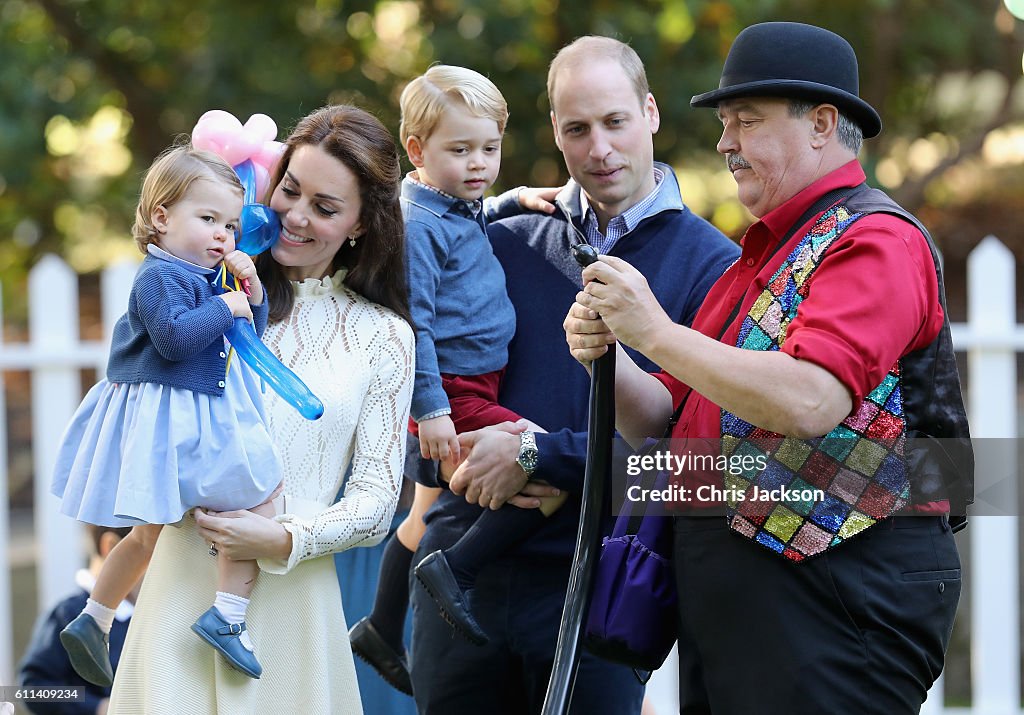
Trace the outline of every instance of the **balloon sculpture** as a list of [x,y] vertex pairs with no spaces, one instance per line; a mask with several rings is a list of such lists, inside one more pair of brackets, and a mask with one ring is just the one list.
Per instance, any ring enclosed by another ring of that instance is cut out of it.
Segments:
[[276,213],[258,201],[269,189],[270,176],[285,150],[285,144],[274,140],[278,130],[273,119],[263,114],[252,115],[243,126],[235,116],[222,110],[210,110],[201,116],[192,132],[192,143],[195,148],[212,152],[222,158],[233,167],[245,190],[245,195],[240,234],[236,247],[252,257],[269,248],[277,238],[280,228]]
[[[191,134],[192,146],[216,154],[232,165],[244,188],[244,200],[237,248],[251,256],[257,255],[271,246],[280,234],[280,223],[275,212],[257,200],[268,191],[271,176],[285,149],[285,145],[275,140],[277,128],[273,120],[265,114],[253,114],[243,126],[235,116],[223,110],[210,110],[201,116]],[[306,419],[315,420],[324,414],[323,404],[294,373],[288,368],[260,341],[251,323],[243,318],[236,318],[233,325],[225,334],[233,349],[246,364]],[[224,267],[215,282],[215,292],[229,290]]]

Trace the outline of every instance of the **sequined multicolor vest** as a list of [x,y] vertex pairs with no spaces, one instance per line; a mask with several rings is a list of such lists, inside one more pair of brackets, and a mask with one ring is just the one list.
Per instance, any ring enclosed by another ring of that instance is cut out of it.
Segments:
[[[865,397],[858,410],[825,436],[803,441],[757,428],[723,409],[721,421],[723,455],[757,466],[740,474],[726,473],[727,515],[731,529],[793,561],[801,561],[838,545],[901,509],[910,500],[912,479],[927,498],[951,498],[965,480],[973,485],[973,457],[946,318],[940,334],[927,348],[905,356],[892,366],[880,384]],[[740,325],[736,345],[744,349],[776,351],[784,344],[788,326],[806,296],[814,273],[829,247],[860,217],[878,211],[890,212],[914,223],[925,235],[934,257],[941,296],[942,280],[935,249],[920,223],[879,191],[860,186],[852,196],[824,212],[781,264]],[[957,437],[962,445],[956,464],[936,465],[930,454],[915,443],[908,458],[907,444],[908,428],[911,436]],[[903,383],[908,362],[914,383],[913,416],[904,409]],[[933,404],[926,410],[918,407],[924,392]],[[927,482],[939,473],[939,487]]]

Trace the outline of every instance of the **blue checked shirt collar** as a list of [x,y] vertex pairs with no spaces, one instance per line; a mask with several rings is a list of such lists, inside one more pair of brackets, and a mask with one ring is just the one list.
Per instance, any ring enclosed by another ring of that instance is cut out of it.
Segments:
[[[581,214],[583,218],[582,224],[583,232],[589,244],[602,254],[608,254],[619,240],[638,226],[641,221],[649,216],[669,208],[682,209],[682,204],[677,183],[666,165],[656,163],[653,168],[656,185],[652,192],[621,214],[612,218],[609,222],[604,235],[600,232],[598,219],[584,192],[578,191],[578,200]],[[665,190],[674,189],[675,201]],[[666,176],[672,176],[671,181],[665,182]]]
[[482,210],[482,200],[468,201],[452,195],[436,187],[428,185],[419,181],[417,171],[407,173],[406,178],[413,187],[420,190],[413,192],[408,192],[403,189],[403,197],[429,210],[439,217],[455,206],[462,206],[469,211],[472,218],[479,220]]

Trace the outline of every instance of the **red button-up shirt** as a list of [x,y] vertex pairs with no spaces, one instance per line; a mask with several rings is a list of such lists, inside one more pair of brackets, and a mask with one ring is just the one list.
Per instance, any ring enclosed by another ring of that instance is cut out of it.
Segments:
[[[943,321],[935,269],[927,241],[915,226],[897,217],[876,212],[857,221],[840,236],[826,252],[812,278],[808,294],[789,325],[782,351],[798,359],[809,361],[829,371],[850,391],[855,412],[866,395],[877,386],[899,358],[930,343],[937,336]],[[750,226],[741,241],[742,255],[713,286],[693,322],[693,329],[734,346],[741,323],[770,279],[820,215],[812,216],[778,251],[774,250],[796,221],[823,195],[839,187],[855,187],[866,179],[860,164],[855,160],[816,181]],[[719,439],[721,408],[697,392],[691,394],[672,434],[673,438]],[[669,388],[676,406],[690,388],[664,371],[656,376]],[[922,506],[924,511],[942,513],[949,510],[946,502]],[[723,334],[723,325],[739,301],[740,309]]]

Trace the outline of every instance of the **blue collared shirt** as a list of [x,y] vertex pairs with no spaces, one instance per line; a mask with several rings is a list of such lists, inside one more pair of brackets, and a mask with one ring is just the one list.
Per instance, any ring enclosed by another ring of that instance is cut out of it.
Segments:
[[589,244],[593,246],[600,254],[608,254],[619,239],[634,229],[647,214],[658,198],[660,186],[666,174],[655,164],[654,168],[655,188],[640,201],[617,216],[611,218],[603,235],[599,228],[599,221],[595,211],[589,204],[586,194],[581,192],[580,196],[581,206],[584,215],[583,230]]
[[[685,210],[677,180],[670,166],[660,162],[654,162],[654,170],[661,173],[662,178],[652,193],[622,214],[629,214],[629,220],[622,219],[626,230],[605,250],[598,248],[599,253],[607,253],[622,238],[635,230],[646,220],[665,211],[681,211]],[[567,218],[580,239],[590,243],[590,239],[584,231],[585,212],[589,207],[579,184],[570,179],[555,199],[555,204]]]
[[462,199],[431,185],[419,181],[417,172],[413,171],[407,175],[407,179],[414,185],[435,193],[453,203],[460,202],[464,204],[474,218],[479,217],[483,207],[483,200],[468,200]]

